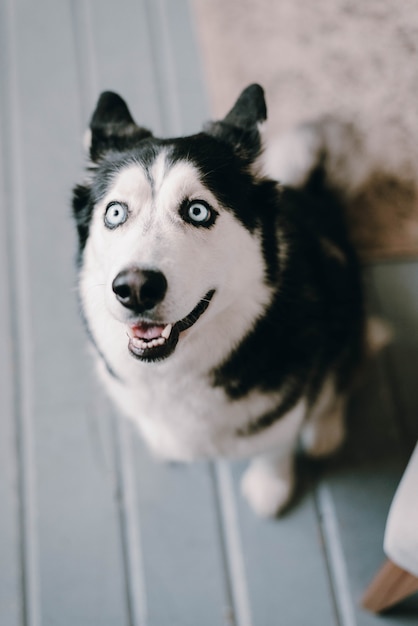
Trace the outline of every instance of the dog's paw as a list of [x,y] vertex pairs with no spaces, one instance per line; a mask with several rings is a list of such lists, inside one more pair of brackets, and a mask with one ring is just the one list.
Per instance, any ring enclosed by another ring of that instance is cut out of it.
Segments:
[[241,489],[242,493],[247,500],[254,511],[259,516],[268,518],[277,516],[284,508],[288,503],[293,493],[294,481],[293,471],[289,469],[288,463],[285,468],[279,466],[275,466],[255,460],[246,471],[241,482]]
[[345,437],[345,429],[344,418],[341,410],[339,410],[323,419],[308,421],[302,430],[301,435],[301,445],[306,454],[314,458],[319,458],[331,455],[339,449],[344,441]]

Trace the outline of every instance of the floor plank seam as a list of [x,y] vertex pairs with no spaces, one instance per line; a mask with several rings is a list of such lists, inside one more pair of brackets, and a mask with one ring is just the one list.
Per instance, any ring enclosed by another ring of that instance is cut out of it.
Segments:
[[237,626],[235,616],[234,597],[230,572],[230,568],[228,560],[228,553],[227,540],[224,525],[223,515],[218,474],[216,466],[214,462],[209,462],[209,473],[212,485],[213,495],[214,500],[215,518],[217,525],[217,529],[220,546],[222,566],[223,584],[226,594],[226,605],[224,609],[226,617],[226,624],[229,626]]
[[245,565],[236,507],[233,485],[229,465],[224,461],[218,461],[215,466],[216,479],[221,515],[221,520],[225,544],[230,585],[231,586],[236,626],[249,626],[253,625]]
[[331,576],[330,580],[333,590],[333,598],[335,599],[338,618],[339,622],[339,626],[357,626],[357,624],[345,558],[340,536],[335,508],[331,492],[326,484],[322,482],[318,487],[316,491],[316,498],[325,550],[327,557],[328,565]]
[[119,520],[119,526],[125,584],[126,601],[129,619],[129,626],[148,626],[148,621],[145,576],[143,564],[140,521],[137,514],[138,508],[135,493],[136,489],[131,444],[128,431],[129,425],[120,416],[114,416],[113,421],[117,491],[117,501]]
[[340,619],[338,604],[335,587],[333,579],[332,567],[329,556],[327,546],[327,538],[325,534],[325,530],[323,520],[323,512],[320,506],[318,490],[319,490],[319,482],[316,486],[311,485],[313,496],[313,501],[320,543],[321,552],[324,562],[328,587],[331,600],[332,609],[335,622],[335,626],[343,626]]

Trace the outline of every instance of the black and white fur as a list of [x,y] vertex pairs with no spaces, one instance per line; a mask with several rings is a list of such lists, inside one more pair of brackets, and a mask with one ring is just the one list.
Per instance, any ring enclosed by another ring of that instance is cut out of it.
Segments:
[[[152,451],[161,459],[189,461],[215,457],[244,457],[253,459],[242,481],[242,491],[256,512],[264,516],[276,515],[289,501],[294,484],[293,455],[299,439],[307,452],[319,456],[333,452],[343,440],[345,397],[363,355],[363,304],[357,259],[346,233],[340,200],[327,177],[327,150],[315,125],[298,132],[272,151],[273,159],[281,165],[286,181],[300,188],[285,187],[263,174],[260,126],[267,116],[262,88],[253,84],[243,92],[224,120],[207,124],[201,133],[185,138],[159,139],[135,124],[122,98],[108,91],[101,96],[91,122],[90,162],[86,181],[74,189],[73,209],[79,236],[79,286],[82,311],[106,389],[120,409],[135,422]],[[269,170],[275,169],[270,157]]]

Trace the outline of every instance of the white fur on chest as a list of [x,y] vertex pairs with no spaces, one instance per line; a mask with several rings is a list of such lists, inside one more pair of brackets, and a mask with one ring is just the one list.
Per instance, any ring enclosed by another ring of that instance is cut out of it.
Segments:
[[208,378],[192,371],[180,371],[174,367],[170,371],[166,368],[163,376],[158,373],[158,364],[146,370],[147,365],[139,364],[136,380],[122,383],[112,378],[100,363],[101,374],[105,379],[107,391],[121,411],[135,422],[150,448],[157,457],[167,460],[189,461],[215,457],[246,458],[281,445],[294,435],[295,430],[299,429],[307,409],[303,399],[285,416],[268,429],[252,436],[242,436],[237,432],[250,421],[272,410],[280,404],[280,395],[253,392],[243,399],[231,400],[220,386],[215,388],[210,385]]

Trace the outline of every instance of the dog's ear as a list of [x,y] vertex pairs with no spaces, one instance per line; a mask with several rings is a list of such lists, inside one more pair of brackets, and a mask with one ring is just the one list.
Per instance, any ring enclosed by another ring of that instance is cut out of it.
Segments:
[[232,108],[223,120],[207,124],[204,130],[209,134],[228,142],[241,157],[251,162],[258,156],[261,150],[260,124],[267,119],[267,113],[264,92],[261,86],[257,84],[252,84],[242,92]]
[[145,128],[139,126],[135,123],[125,102],[118,94],[108,91],[101,94],[94,112],[91,119],[88,139],[90,156],[91,160],[95,163],[99,161],[105,153],[112,150],[119,151],[123,151],[130,148],[143,139],[152,136],[151,132]]

